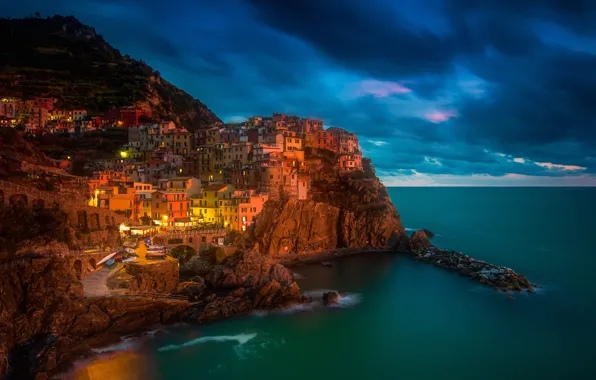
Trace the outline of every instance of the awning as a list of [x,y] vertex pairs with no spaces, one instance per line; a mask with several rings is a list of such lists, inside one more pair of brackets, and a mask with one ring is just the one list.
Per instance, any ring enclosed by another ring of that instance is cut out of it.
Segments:
[[175,223],[176,222],[189,223],[191,222],[191,218],[189,217],[186,217],[182,218],[174,218]]

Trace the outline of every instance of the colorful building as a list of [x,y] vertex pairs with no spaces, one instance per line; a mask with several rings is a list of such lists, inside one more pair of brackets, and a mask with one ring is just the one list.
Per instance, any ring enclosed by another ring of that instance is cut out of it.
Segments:
[[157,190],[151,194],[151,207],[152,217],[154,222],[163,226],[176,227],[185,227],[191,225],[191,198],[183,191],[169,191]]
[[195,195],[192,200],[192,213],[195,223],[211,223],[219,225],[223,225],[223,212],[224,201],[230,201],[234,192],[234,188],[232,185],[222,184],[213,184],[204,188],[201,194]]

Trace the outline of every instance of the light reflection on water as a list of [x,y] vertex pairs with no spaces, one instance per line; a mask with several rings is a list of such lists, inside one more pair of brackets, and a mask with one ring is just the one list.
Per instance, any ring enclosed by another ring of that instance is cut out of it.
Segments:
[[82,362],[75,366],[71,373],[65,377],[75,380],[132,380],[139,379],[148,380],[155,379],[155,372],[152,364],[147,357],[138,353],[132,349],[128,351],[118,351],[92,358],[90,361]]

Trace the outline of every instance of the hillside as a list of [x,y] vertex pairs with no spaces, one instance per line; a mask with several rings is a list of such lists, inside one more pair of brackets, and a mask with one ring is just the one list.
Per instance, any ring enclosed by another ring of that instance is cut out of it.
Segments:
[[122,54],[110,45],[91,27],[84,25],[74,17],[53,16],[49,18],[0,19],[0,33],[3,37],[0,53],[0,95],[26,98],[36,96],[59,98],[58,107],[86,109],[92,113],[102,113],[113,107],[144,105],[152,109],[154,118],[168,118],[193,129],[208,125],[219,120],[203,103],[161,78],[160,74],[147,65]]

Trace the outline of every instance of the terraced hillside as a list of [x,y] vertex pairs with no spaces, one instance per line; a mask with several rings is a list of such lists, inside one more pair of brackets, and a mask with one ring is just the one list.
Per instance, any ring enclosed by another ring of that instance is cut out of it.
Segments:
[[200,128],[219,120],[204,104],[161,78],[160,74],[144,63],[123,55],[109,44],[91,27],[84,25],[74,17],[53,16],[48,18],[0,19],[0,33],[3,37],[0,52],[0,95],[26,98],[36,96],[55,97],[59,99],[58,107],[73,108],[83,108],[93,112],[102,113],[113,107],[143,105],[151,107],[155,118],[168,118],[192,129]]

